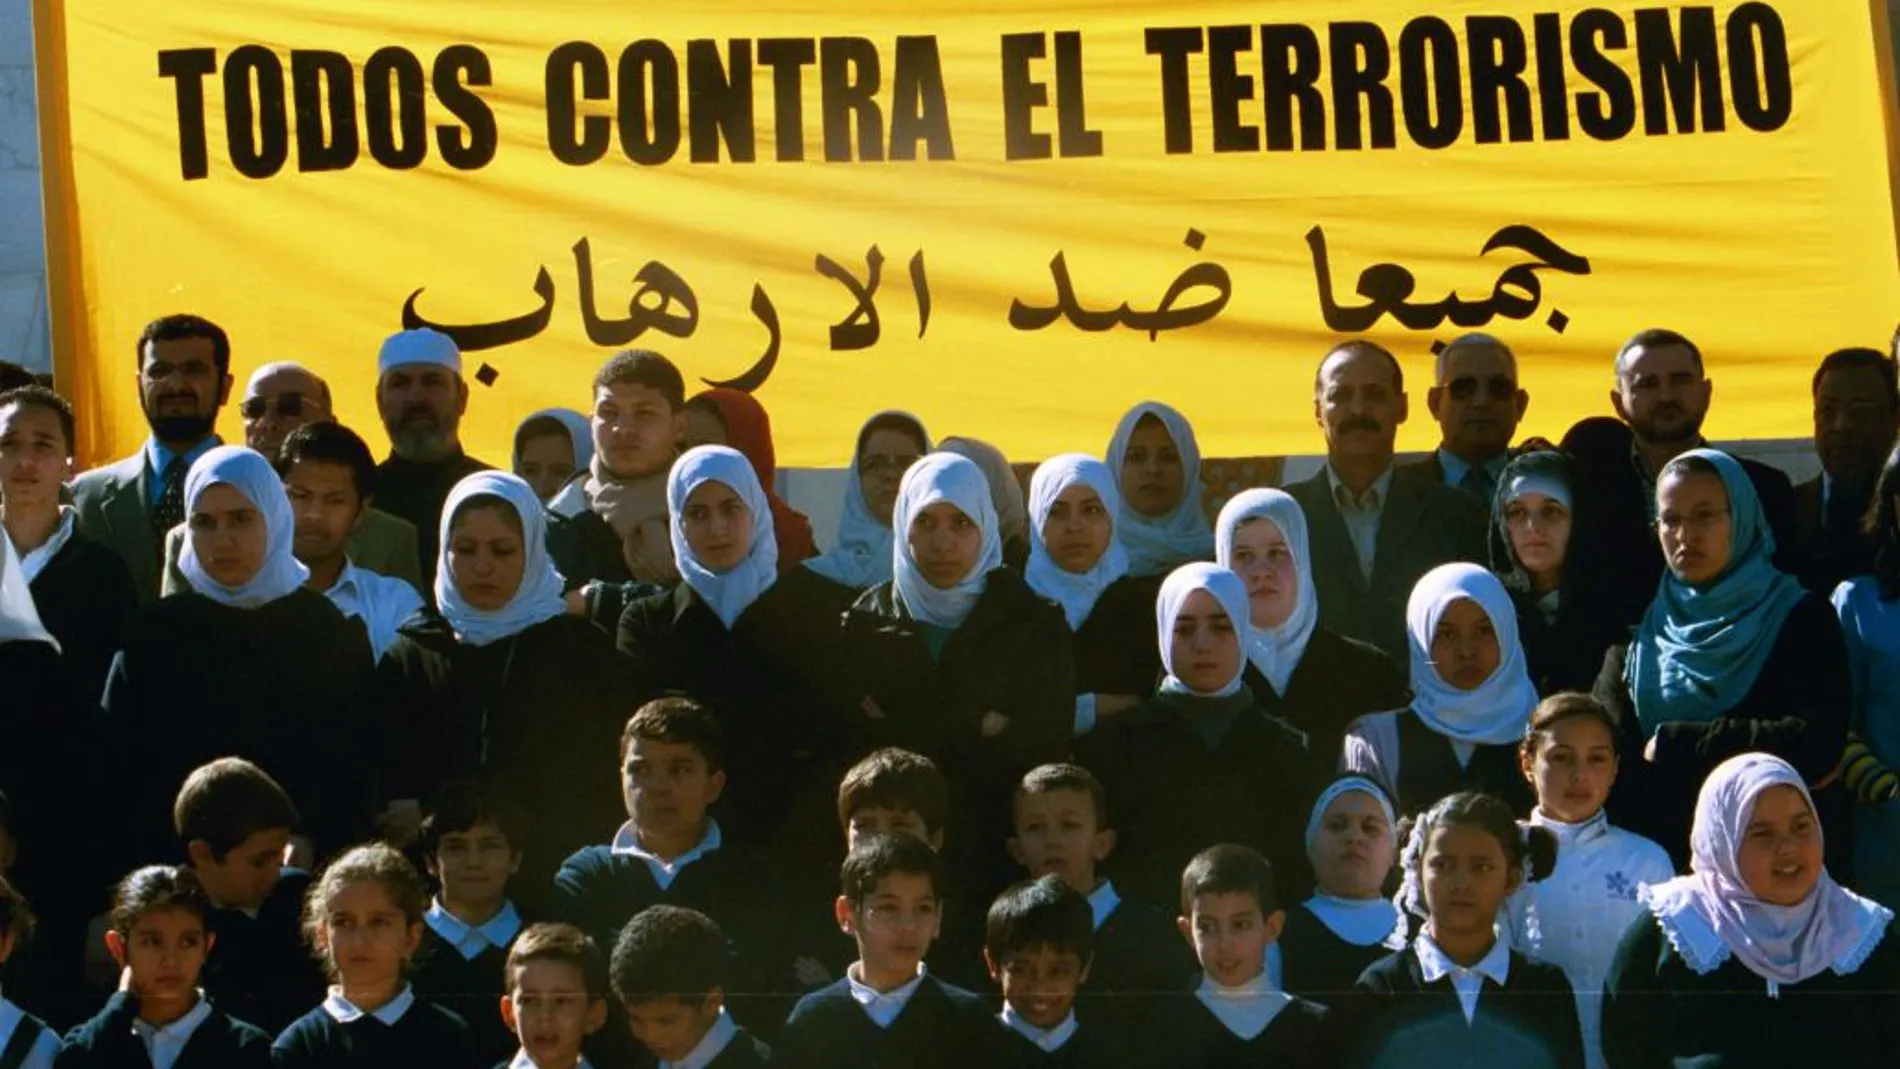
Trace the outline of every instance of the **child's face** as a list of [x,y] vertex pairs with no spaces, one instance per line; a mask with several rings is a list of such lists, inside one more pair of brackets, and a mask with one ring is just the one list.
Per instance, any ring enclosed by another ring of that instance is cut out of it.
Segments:
[[1250,893],[1217,893],[1195,897],[1191,916],[1178,920],[1182,931],[1191,944],[1204,972],[1218,984],[1228,987],[1237,987],[1252,981],[1264,970],[1266,949],[1277,939],[1285,918],[1283,911],[1263,916],[1256,897]]
[[986,949],[985,958],[992,979],[1000,985],[1005,999],[1017,1014],[1033,1026],[1046,1030],[1060,1025],[1070,1013],[1079,987],[1087,979],[1088,965],[1078,954],[1047,945],[1016,949],[999,962],[991,958]]
[[504,898],[508,879],[518,871],[522,855],[514,850],[505,832],[496,824],[483,821],[464,831],[447,833],[441,836],[436,854],[431,860],[431,870],[442,883],[442,900],[448,904],[497,904]]
[[1227,686],[1242,670],[1242,655],[1235,625],[1218,599],[1207,590],[1195,590],[1184,599],[1172,631],[1169,664],[1173,674],[1190,689],[1203,693],[1213,693]]
[[1549,818],[1569,823],[1580,823],[1590,820],[1603,807],[1616,776],[1618,765],[1615,744],[1607,725],[1591,716],[1577,716],[1560,721],[1542,734],[1532,755],[1521,758],[1524,773],[1537,792],[1539,809]]
[[713,771],[700,751],[693,745],[636,738],[630,744],[622,770],[623,795],[630,818],[642,835],[673,837],[698,833],[703,827],[707,809],[719,796],[726,780],[723,772]]
[[1362,899],[1378,896],[1395,859],[1396,844],[1393,829],[1378,800],[1363,791],[1351,789],[1329,803],[1309,852],[1320,891],[1344,898]]
[[633,1035],[657,1060],[670,1063],[680,1062],[693,1051],[716,1022],[723,999],[722,993],[717,989],[698,1003],[674,997],[666,997],[626,1006],[629,1028]]
[[1774,906],[1795,906],[1806,900],[1815,887],[1823,867],[1822,831],[1801,792],[1790,786],[1778,785],[1759,794],[1738,851],[1737,866],[1747,888],[1757,897]]
[[501,1012],[505,1023],[515,1033],[522,1047],[541,1069],[564,1069],[578,1062],[584,1037],[598,1030],[605,1023],[606,1003],[600,995],[589,992],[582,970],[565,961],[531,960],[517,970],[512,989],[501,1001]]
[[940,932],[940,899],[929,875],[894,873],[881,880],[873,893],[855,907],[844,897],[837,901],[837,918],[842,928],[856,939],[866,970],[889,975],[914,973]]
[[1509,864],[1503,846],[1493,834],[1480,828],[1446,824],[1435,829],[1428,840],[1423,859],[1423,890],[1434,933],[1474,935],[1493,930],[1503,901],[1517,886],[1522,875]]
[[1087,790],[1063,789],[1020,796],[1015,803],[1015,835],[1009,842],[1010,855],[1027,869],[1032,877],[1054,874],[1084,895],[1094,890],[1096,865],[1109,855],[1115,842],[1114,832],[1099,829],[1092,799]]
[[254,832],[220,860],[213,857],[208,844],[201,840],[193,841],[187,848],[194,869],[212,902],[219,907],[252,910],[262,905],[275,887],[281,875],[290,838],[290,828],[274,828]]
[[941,851],[943,833],[930,831],[922,815],[916,810],[906,807],[869,806],[860,808],[852,813],[847,826],[847,852],[856,848],[861,841],[874,835],[889,834],[903,834],[927,843],[933,850]]
[[146,1003],[174,1003],[192,1000],[212,941],[202,916],[188,909],[166,908],[150,910],[139,916],[128,933],[109,932],[108,944],[117,963],[130,971],[130,990]]
[[399,986],[405,962],[415,953],[421,938],[421,923],[406,916],[381,884],[367,880],[346,884],[333,893],[325,904],[320,927],[323,949],[346,990],[374,991]]

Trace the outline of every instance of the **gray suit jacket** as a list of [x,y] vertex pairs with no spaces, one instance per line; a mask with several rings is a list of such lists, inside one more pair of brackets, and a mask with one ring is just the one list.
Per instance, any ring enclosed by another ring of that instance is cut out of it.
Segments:
[[[434,599],[422,587],[415,527],[407,521],[371,507],[365,514],[349,541],[348,552],[351,561],[361,568],[404,580],[417,590],[427,602]],[[187,529],[182,523],[168,532],[166,539],[162,593],[166,596],[192,589],[177,565]]]
[[141,605],[150,604],[160,596],[160,561],[158,545],[151,528],[144,449],[115,463],[85,472],[74,479],[71,489],[80,531],[89,538],[114,550],[125,562],[138,593]]
[[1401,468],[1394,471],[1379,528],[1371,580],[1367,582],[1324,469],[1313,478],[1286,488],[1301,506],[1309,524],[1313,574],[1319,602],[1319,626],[1376,645],[1402,665],[1407,665],[1406,606],[1417,579],[1438,565],[1454,561],[1486,563],[1487,512],[1474,494],[1425,479]]

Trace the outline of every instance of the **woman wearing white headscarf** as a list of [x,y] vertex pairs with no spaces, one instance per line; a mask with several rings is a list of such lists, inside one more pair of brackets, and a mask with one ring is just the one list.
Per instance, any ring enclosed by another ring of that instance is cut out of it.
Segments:
[[151,837],[137,844],[146,849],[168,841],[170,802],[189,771],[217,757],[236,755],[252,760],[280,781],[296,803],[318,848],[340,847],[367,829],[367,785],[362,774],[365,685],[373,661],[362,623],[348,619],[322,594],[303,587],[309,571],[293,557],[294,517],[282,480],[262,454],[234,445],[210,450],[190,466],[183,492],[188,535],[179,562],[194,592],[170,595],[139,614],[108,677],[103,702],[114,736],[126,742],[127,813]]
[[512,458],[512,470],[529,484],[544,503],[548,502],[576,475],[590,470],[594,452],[591,424],[587,416],[571,409],[551,408],[533,413],[521,422],[516,431]]
[[562,578],[549,557],[545,542],[546,513],[529,484],[512,474],[486,470],[463,478],[448,495],[442,514],[435,591],[439,614],[424,614],[405,625],[377,668],[378,690],[394,739],[383,762],[381,796],[393,801],[384,822],[397,839],[411,832],[421,809],[450,780],[479,776],[509,788],[532,820],[521,887],[542,888],[567,854],[597,838],[625,817],[612,769],[632,685],[631,667],[602,629],[564,611]]
[[1216,520],[1216,561],[1241,577],[1248,589],[1252,626],[1245,681],[1263,708],[1308,734],[1313,753],[1329,764],[1337,759],[1347,727],[1360,716],[1404,705],[1409,693],[1404,675],[1383,650],[1319,626],[1318,592],[1313,580],[1307,521],[1299,504],[1291,495],[1276,489],[1250,489],[1230,498]]
[[891,579],[893,532],[891,515],[898,489],[907,470],[931,449],[930,439],[921,422],[906,412],[886,411],[873,416],[860,430],[854,450],[837,538],[829,551],[803,562],[808,569],[844,587],[860,591]]
[[1788,1066],[1884,1058],[1900,1044],[1900,947],[1890,935],[1891,911],[1836,884],[1823,863],[1823,829],[1802,776],[1782,758],[1752,752],[1726,760],[1711,773],[1699,791],[1691,837],[1691,873],[1635,892],[1647,909],[1623,938],[1608,980],[1603,1025],[1605,1052],[1611,1067],[1693,1065],[1701,1067]]
[[1079,761],[1100,779],[1113,805],[1117,843],[1114,859],[1117,885],[1136,901],[1167,902],[1179,894],[1180,873],[1195,854],[1219,842],[1253,846],[1273,859],[1283,894],[1310,886],[1300,846],[1303,822],[1321,770],[1299,730],[1264,712],[1242,680],[1250,631],[1246,586],[1234,573],[1209,563],[1192,563],[1173,571],[1163,584],[1155,606],[1157,643],[1166,673],[1154,696],[1078,742]]
[[1474,564],[1456,563],[1437,567],[1419,580],[1408,602],[1407,621],[1412,698],[1409,708],[1361,717],[1347,733],[1341,764],[1343,770],[1365,774],[1388,787],[1402,815],[1417,814],[1443,797],[1463,791],[1482,791],[1503,799],[1517,813],[1528,813],[1536,799],[1519,766],[1518,745],[1539,698],[1528,676],[1510,597],[1496,576]]
[[1123,504],[1116,533],[1128,555],[1131,575],[1162,576],[1183,563],[1212,559],[1215,542],[1202,507],[1199,448],[1190,424],[1177,410],[1157,402],[1141,402],[1122,417],[1104,458],[1117,479]]

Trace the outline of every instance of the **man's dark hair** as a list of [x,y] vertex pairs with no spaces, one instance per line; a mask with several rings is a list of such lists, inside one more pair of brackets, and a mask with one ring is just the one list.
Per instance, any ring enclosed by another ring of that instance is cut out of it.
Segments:
[[1880,377],[1884,387],[1881,399],[1891,407],[1900,406],[1900,373],[1892,356],[1870,348],[1847,348],[1834,351],[1823,358],[1812,378],[1811,395],[1817,397],[1824,377],[1833,370],[1864,369],[1875,371]]
[[0,391],[10,391],[25,386],[42,385],[39,377],[22,365],[11,361],[0,360]]
[[306,424],[292,431],[285,439],[275,460],[275,467],[280,477],[287,477],[296,464],[307,461],[340,465],[348,468],[360,499],[367,504],[374,494],[376,485],[376,464],[368,444],[357,434],[340,423],[326,422]]
[[241,758],[229,757],[215,760],[191,772],[176,798],[173,812],[174,828],[182,843],[205,840],[214,859],[220,860],[259,831],[295,828],[300,818],[293,802],[280,785],[259,767]]
[[1343,352],[1358,350],[1369,351],[1384,357],[1391,367],[1394,378],[1394,394],[1404,394],[1404,380],[1402,367],[1396,356],[1383,346],[1366,339],[1354,339],[1336,345],[1327,351],[1316,370],[1315,381],[1315,392],[1320,389],[1320,372],[1331,357]]
[[1651,349],[1665,347],[1678,347],[1686,349],[1693,356],[1698,374],[1704,372],[1704,360],[1702,352],[1690,339],[1678,332],[1663,328],[1648,328],[1632,336],[1619,347],[1615,357],[1614,368],[1617,374],[1623,374],[1625,362],[1630,353],[1637,349]]
[[610,970],[612,991],[623,1006],[633,1007],[667,998],[700,1005],[712,991],[723,987],[727,940],[717,922],[696,910],[670,905],[655,905],[638,912],[621,930],[613,947]]
[[146,360],[148,345],[158,341],[175,341],[203,337],[212,343],[216,368],[220,377],[228,375],[230,362],[230,343],[227,335],[221,327],[205,318],[190,314],[176,314],[163,317],[148,323],[141,332],[136,346],[137,366],[142,369]]
[[624,763],[635,739],[686,745],[696,750],[707,763],[710,772],[718,772],[724,769],[724,736],[720,723],[707,708],[691,698],[680,696],[668,696],[651,701],[642,706],[625,725],[620,742],[620,761]]
[[941,900],[944,896],[945,876],[941,857],[927,844],[907,834],[876,834],[861,840],[849,854],[841,868],[842,895],[855,908],[861,906],[876,893],[879,883],[894,875],[915,875],[929,879],[933,892]]
[[58,419],[64,438],[68,457],[72,456],[76,446],[76,424],[73,408],[65,398],[53,390],[36,384],[6,388],[0,395],[0,409],[11,405],[39,407],[53,412]]
[[1094,930],[1093,913],[1087,898],[1057,876],[1047,875],[1036,880],[1020,883],[1003,892],[991,905],[986,918],[984,948],[992,962],[1000,966],[1010,954],[1042,947],[1076,955],[1086,966],[1092,958]]
[[512,796],[501,787],[468,780],[455,780],[444,786],[436,796],[430,811],[420,826],[419,845],[425,857],[435,861],[439,852],[442,838],[447,835],[467,832],[482,824],[491,824],[499,828],[508,840],[510,851],[519,854],[527,845],[522,833],[522,815]]
[[659,393],[667,402],[670,410],[676,413],[683,410],[685,402],[683,378],[677,367],[663,355],[649,350],[625,350],[614,355],[597,372],[593,384],[595,390],[609,388],[617,384],[629,384],[647,387]]

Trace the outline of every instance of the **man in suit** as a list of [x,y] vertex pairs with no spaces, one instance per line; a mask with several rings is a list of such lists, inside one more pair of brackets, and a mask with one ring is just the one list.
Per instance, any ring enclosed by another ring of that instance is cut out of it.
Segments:
[[1896,386],[1895,357],[1873,349],[1852,348],[1835,351],[1823,359],[1812,380],[1814,443],[1823,473],[1795,487],[1802,555],[1800,578],[1808,588],[1827,596],[1840,581],[1873,571],[1873,544],[1862,525],[1883,465],[1900,431],[1900,390]]
[[459,438],[459,423],[467,408],[470,393],[462,374],[462,355],[453,340],[439,331],[424,328],[402,331],[385,339],[379,354],[376,398],[380,416],[391,441],[391,455],[377,466],[377,505],[412,524],[416,529],[425,597],[432,593],[438,555],[441,512],[449,492],[464,477],[492,466],[466,455]]
[[1495,337],[1477,332],[1459,337],[1439,352],[1435,365],[1436,382],[1428,393],[1428,408],[1441,429],[1441,445],[1426,459],[1402,466],[1401,470],[1473,493],[1489,508],[1495,487],[1510,456],[1510,444],[1529,404],[1529,394],[1519,386],[1516,356],[1509,347]]
[[1311,528],[1312,565],[1322,627],[1374,644],[1403,664],[1407,661],[1405,610],[1414,585],[1430,569],[1453,560],[1483,562],[1486,543],[1485,509],[1473,495],[1394,468],[1396,429],[1409,415],[1401,368],[1391,353],[1370,341],[1356,340],[1335,347],[1322,362],[1315,382],[1315,416],[1327,439],[1327,463],[1322,473],[1288,489],[1300,504]]
[[138,453],[112,464],[86,472],[74,480],[72,492],[81,532],[118,552],[132,575],[142,605],[156,600],[160,590],[162,545],[166,532],[184,520],[183,482],[192,462],[221,443],[212,429],[231,388],[229,339],[221,327],[196,315],[176,314],[153,321],[143,329],[137,343],[137,380],[140,402],[152,434]]

